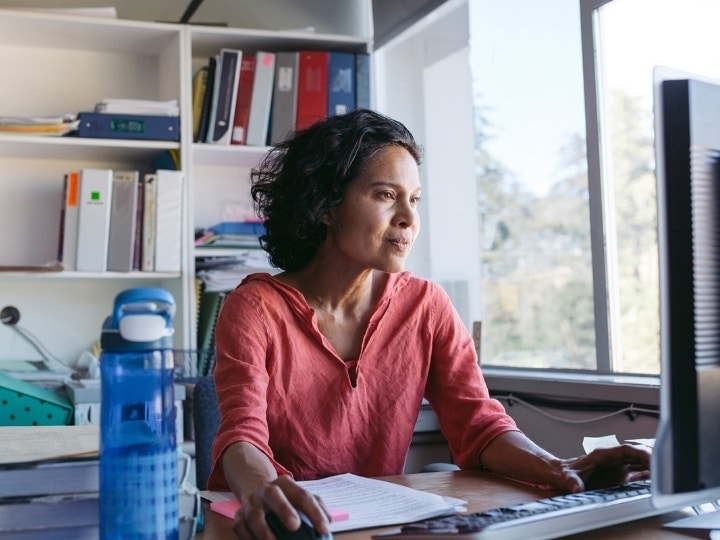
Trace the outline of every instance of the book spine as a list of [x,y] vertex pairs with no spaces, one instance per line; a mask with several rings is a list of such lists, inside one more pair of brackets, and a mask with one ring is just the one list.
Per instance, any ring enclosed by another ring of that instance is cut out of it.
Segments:
[[72,171],[65,175],[64,184],[64,196],[60,240],[60,248],[59,259],[63,266],[63,269],[71,271],[76,269],[76,263],[78,239],[78,228],[80,185],[80,175],[79,171]]
[[316,122],[327,117],[328,66],[329,58],[329,51],[300,51],[299,56],[298,91],[296,127],[299,130],[307,128]]
[[298,52],[280,52],[276,53],[275,71],[270,133],[270,145],[276,145],[294,131],[296,123],[297,107],[298,61]]
[[151,272],[155,270],[155,234],[156,224],[155,219],[156,211],[157,189],[157,175],[153,173],[145,174],[144,181],[143,219],[142,248],[142,257],[141,270]]
[[78,116],[78,136],[88,138],[129,139],[146,140],[157,140],[180,141],[179,116],[155,115],[140,115],[107,113],[81,112]]
[[355,55],[351,53],[338,52],[334,51],[329,54],[328,75],[328,102],[327,115],[330,116],[344,114],[356,108],[355,61]]
[[141,270],[142,264],[143,225],[144,203],[144,179],[140,178],[138,174],[137,190],[135,236],[133,250],[133,270]]
[[156,171],[157,183],[155,246],[155,272],[179,272],[181,268],[182,238],[182,203],[183,173],[179,171],[160,169]]
[[356,53],[355,58],[356,107],[367,109],[371,108],[370,63],[370,55],[366,53]]
[[193,129],[193,141],[197,142],[200,128],[200,123],[203,107],[205,92],[207,87],[208,71],[208,66],[203,66],[198,69],[193,77],[192,86],[192,107]]
[[217,99],[215,107],[212,137],[209,142],[222,145],[230,144],[232,128],[236,103],[242,52],[234,49],[222,49],[221,54],[220,68],[219,85],[217,93]]
[[133,266],[137,209],[138,171],[114,171],[113,176],[113,181],[107,265],[107,270],[112,271],[127,272],[132,271]]
[[247,140],[247,134],[250,111],[256,60],[255,55],[244,54],[242,58],[240,72],[233,128],[231,139],[231,144],[240,145],[245,145]]
[[106,270],[108,250],[113,171],[109,169],[83,169],[81,173],[78,225],[78,239],[76,269],[80,271],[87,271],[102,272]]
[[275,53],[259,51],[256,55],[255,73],[248,126],[247,145],[266,146],[268,137],[275,66]]
[[196,138],[194,142],[206,142],[208,136],[215,84],[216,70],[216,59],[214,56],[209,58],[209,62],[207,68],[207,72],[205,89],[203,97],[202,110],[200,116],[198,131]]

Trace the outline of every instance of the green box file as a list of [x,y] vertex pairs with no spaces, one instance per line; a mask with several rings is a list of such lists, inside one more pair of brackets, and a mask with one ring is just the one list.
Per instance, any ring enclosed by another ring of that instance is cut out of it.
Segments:
[[73,417],[73,407],[67,398],[45,388],[0,373],[0,426],[62,425],[70,424]]

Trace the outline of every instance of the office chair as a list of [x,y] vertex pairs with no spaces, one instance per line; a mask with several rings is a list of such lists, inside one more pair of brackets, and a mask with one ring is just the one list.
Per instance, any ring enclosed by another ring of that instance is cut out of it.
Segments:
[[193,394],[193,418],[195,445],[196,469],[196,484],[199,490],[207,489],[207,482],[211,471],[212,461],[212,444],[220,423],[220,415],[213,375],[200,376],[194,387]]

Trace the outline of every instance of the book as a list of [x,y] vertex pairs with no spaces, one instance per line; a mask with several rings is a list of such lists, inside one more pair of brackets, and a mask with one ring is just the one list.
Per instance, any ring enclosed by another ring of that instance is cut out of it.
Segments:
[[36,497],[0,499],[0,533],[7,533],[21,531],[27,532],[49,528],[59,528],[95,526],[99,524],[99,492],[79,494],[53,495]]
[[298,51],[276,52],[275,70],[270,131],[270,144],[275,146],[295,130],[297,109]]
[[207,87],[208,73],[209,67],[206,65],[199,68],[194,74],[192,82],[192,108],[193,130],[193,141],[197,141],[200,128],[200,123],[203,107],[205,92]]
[[371,108],[370,62],[372,57],[367,53],[355,53],[355,80],[356,108],[363,108],[367,109]]
[[179,141],[180,135],[179,116],[131,114],[120,114],[100,112],[79,112],[78,117],[78,136],[88,138],[126,139]]
[[328,70],[329,52],[325,51],[311,51],[305,50],[299,52],[299,60],[296,129],[302,130],[327,117]]
[[240,73],[233,126],[230,144],[242,145],[246,144],[254,77],[255,73],[255,63],[256,59],[255,55],[243,54],[241,61]]
[[58,259],[62,264],[64,270],[75,270],[76,264],[78,233],[79,202],[80,190],[80,175],[79,171],[71,171],[64,176],[63,199],[63,204],[61,210],[61,223],[60,244],[59,248]]
[[82,169],[80,179],[80,192],[78,222],[78,239],[76,265],[77,271],[86,271],[101,272],[106,270],[108,248],[113,174],[112,169]]
[[179,272],[181,268],[183,210],[182,212],[183,172],[174,170],[158,169],[156,173],[157,192],[156,197],[155,222],[155,257],[154,266],[156,272]]
[[272,100],[275,65],[275,52],[258,51],[256,55],[255,72],[248,125],[247,144],[257,146],[265,146],[268,140],[269,126]]
[[242,53],[240,50],[226,48],[221,50],[217,67],[215,97],[211,119],[211,124],[207,142],[221,145],[230,143],[236,103]]
[[[214,348],[214,332],[217,318],[227,293],[223,291],[211,291],[203,290],[200,296],[200,303],[197,327],[198,350],[209,350]],[[200,376],[208,374],[208,370],[209,366],[203,365],[198,365],[198,373]]]
[[90,493],[99,491],[99,461],[97,456],[91,457],[65,458],[51,460],[22,462],[0,465],[0,498],[15,497],[24,497],[67,494],[72,493]]
[[142,243],[141,270],[151,272],[155,270],[155,256],[156,222],[157,176],[155,173],[149,173],[144,176],[143,185],[144,185],[143,196],[143,210]]
[[138,174],[135,225],[135,235],[133,253],[133,270],[141,270],[142,260],[143,230],[144,202],[144,180]]
[[344,114],[356,108],[355,61],[355,55],[351,53],[332,51],[329,53],[328,70],[328,100],[327,115],[330,116]]
[[107,270],[111,271],[128,272],[133,270],[135,250],[137,219],[139,171],[114,171],[113,175],[108,250]]
[[197,135],[193,142],[206,142],[208,134],[211,114],[215,83],[216,71],[216,65],[217,61],[215,56],[211,56],[207,67],[207,71],[205,87]]

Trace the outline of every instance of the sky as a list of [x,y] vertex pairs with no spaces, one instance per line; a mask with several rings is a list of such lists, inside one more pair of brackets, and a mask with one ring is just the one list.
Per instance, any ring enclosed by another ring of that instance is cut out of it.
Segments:
[[[573,134],[585,135],[584,106],[578,0],[470,0],[471,34],[471,60],[474,73],[474,91],[479,94],[496,136],[488,142],[487,149],[522,180],[529,190],[541,196],[563,174],[559,164],[559,150]],[[657,64],[713,78],[720,78],[720,33],[717,29],[720,18],[720,0],[615,0],[601,8],[603,24],[602,46],[607,62],[602,69],[609,88],[621,88],[631,95],[642,96],[649,108],[652,100],[652,67]]]

